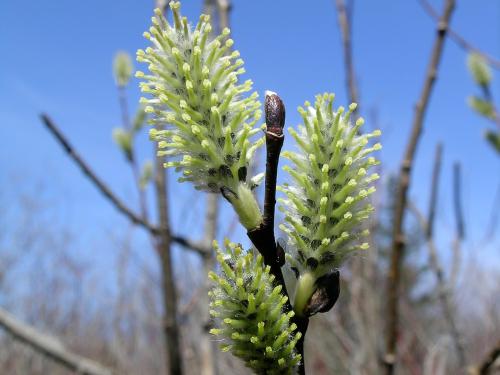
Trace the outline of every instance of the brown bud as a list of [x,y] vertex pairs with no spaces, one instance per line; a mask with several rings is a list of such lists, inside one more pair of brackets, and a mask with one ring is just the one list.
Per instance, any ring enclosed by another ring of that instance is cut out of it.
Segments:
[[283,130],[285,122],[285,107],[282,100],[280,98],[276,93],[267,90],[265,100],[265,115],[266,121],[267,131],[279,137],[283,134]]
[[327,312],[335,305],[340,293],[340,282],[339,271],[335,270],[319,278],[315,283],[316,289],[304,309],[304,314],[307,316],[311,316],[319,312]]

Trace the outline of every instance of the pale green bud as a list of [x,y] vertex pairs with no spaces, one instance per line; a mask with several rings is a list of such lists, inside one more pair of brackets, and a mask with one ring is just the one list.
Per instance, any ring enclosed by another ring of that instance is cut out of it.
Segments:
[[483,86],[487,86],[490,84],[492,77],[491,70],[482,56],[476,53],[472,53],[468,56],[467,63],[468,67],[471,74],[475,82],[479,85]]
[[119,86],[126,86],[128,83],[132,75],[134,67],[133,66],[132,60],[130,56],[127,52],[119,51],[115,56],[113,64],[113,72],[116,84]]

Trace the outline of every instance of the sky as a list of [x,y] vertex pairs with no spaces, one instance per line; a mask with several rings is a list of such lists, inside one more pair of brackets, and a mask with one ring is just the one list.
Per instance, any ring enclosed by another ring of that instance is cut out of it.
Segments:
[[[3,0],[0,4],[0,44],[4,56],[0,62],[0,197],[7,202],[21,192],[38,194],[38,186],[43,185],[43,198],[52,203],[54,223],[67,226],[75,232],[82,256],[101,259],[99,267],[108,268],[112,259],[104,255],[113,233],[130,230],[130,226],[84,177],[40,123],[39,113],[48,113],[97,173],[125,200],[137,202],[136,192],[131,180],[131,173],[111,137],[112,128],[120,125],[120,113],[112,71],[112,60],[118,49],[131,53],[147,45],[141,34],[149,28],[153,2],[136,0],[67,2],[54,0],[26,2]],[[231,16],[232,37],[245,62],[246,78],[251,78],[262,97],[267,88],[279,93],[287,106],[287,126],[295,126],[301,121],[295,108],[318,93],[335,92],[337,105],[348,105],[341,43],[333,1],[234,0]],[[464,208],[467,231],[466,250],[498,263],[499,240],[482,243],[500,181],[500,159],[484,142],[482,131],[493,126],[476,115],[466,106],[466,98],[478,91],[467,72],[466,55],[453,41],[447,39],[442,62],[428,111],[413,173],[410,197],[426,213],[434,148],[439,141],[444,143],[443,175],[440,187],[437,223],[440,243],[446,250],[451,241],[454,228],[451,194],[451,171],[454,161],[462,163]],[[419,6],[418,1],[360,0],[355,2],[353,31],[354,61],[364,115],[369,128],[379,127],[383,130],[382,143],[383,179],[396,171],[402,156],[412,121],[414,104],[419,97],[435,31],[435,23]],[[500,58],[500,2],[491,0],[459,0],[451,25],[476,46]],[[199,214],[203,207],[204,197],[189,187],[172,182],[170,188],[172,220],[176,231],[196,235],[200,233]],[[201,0],[183,1],[183,13],[195,22],[201,11]],[[138,141],[140,158],[149,158],[152,151],[145,131]],[[128,90],[130,107],[136,109],[139,96],[138,81],[133,79]],[[232,218],[225,206],[218,236],[225,234]],[[500,77],[496,71],[493,92],[500,104]],[[134,240],[138,246],[149,246],[138,228]],[[152,258],[150,249],[139,253],[147,261]],[[238,228],[232,235],[242,241],[244,232]],[[432,1],[436,8],[442,9],[442,1]],[[375,111],[378,123],[371,122]],[[294,147],[288,139],[284,147]],[[11,211],[13,223],[17,211]]]

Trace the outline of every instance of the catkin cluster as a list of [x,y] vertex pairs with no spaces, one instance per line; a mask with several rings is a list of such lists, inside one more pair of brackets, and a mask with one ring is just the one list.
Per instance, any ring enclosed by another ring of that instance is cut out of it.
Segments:
[[183,173],[179,180],[192,182],[197,189],[222,193],[235,207],[242,223],[248,230],[257,227],[261,220],[260,210],[251,193],[252,183],[248,171],[255,150],[265,142],[262,137],[254,142],[250,139],[262,130],[254,127],[261,116],[260,103],[256,92],[245,96],[251,89],[253,83],[249,80],[239,84],[238,76],[244,73],[243,62],[239,57],[239,51],[231,51],[233,40],[229,38],[229,29],[225,28],[219,36],[211,38],[212,28],[207,15],[202,15],[194,30],[180,13],[180,2],[171,2],[170,6],[173,13],[173,25],[169,24],[158,8],[152,20],[153,26],[144,35],[153,45],[136,53],[138,61],[147,63],[150,74],[137,72],[136,76],[143,79],[141,90],[151,96],[140,100],[146,105],[145,111],[152,114],[151,122],[157,126],[150,131],[150,138],[158,142],[158,155],[174,157],[164,165]]
[[261,254],[256,256],[250,251],[245,253],[240,245],[226,241],[224,250],[214,244],[217,254],[217,260],[221,267],[220,275],[212,272],[209,276],[214,281],[214,287],[210,293],[211,301],[211,313],[220,323],[220,328],[211,329],[211,333],[223,337],[222,350],[229,351],[244,360],[247,366],[259,373],[266,374],[290,374],[302,358],[295,352],[295,345],[302,335],[296,332],[297,326],[289,321],[294,315],[294,311],[284,312],[284,306],[288,299],[281,292],[281,286],[273,286],[274,276],[270,274],[270,266],[264,266]]
[[368,248],[368,244],[360,240],[369,233],[361,229],[359,224],[368,217],[373,209],[367,198],[376,190],[371,183],[379,178],[376,173],[369,174],[370,168],[379,162],[369,154],[381,148],[379,142],[369,147],[370,138],[380,135],[378,130],[371,133],[359,133],[364,120],[360,118],[353,124],[349,119],[356,105],[352,103],[346,112],[343,107],[333,109],[334,94],[317,95],[314,106],[308,102],[298,109],[304,122],[298,128],[298,132],[290,127],[289,132],[296,141],[298,148],[298,152],[284,152],[283,156],[292,162],[283,169],[288,172],[293,182],[279,187],[287,198],[281,200],[280,210],[284,212],[286,223],[279,227],[288,234],[289,240],[287,259],[297,277],[305,276],[310,284],[329,271],[339,267],[345,257],[355,250]]

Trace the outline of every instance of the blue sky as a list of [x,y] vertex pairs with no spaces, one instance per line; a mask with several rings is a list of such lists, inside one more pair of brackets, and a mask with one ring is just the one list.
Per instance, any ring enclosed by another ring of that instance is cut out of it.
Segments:
[[[147,44],[141,33],[149,27],[153,1],[95,1],[75,2],[49,1],[28,3],[10,0],[0,2],[0,42],[4,57],[0,64],[0,178],[2,198],[8,200],[23,190],[36,192],[35,185],[41,181],[45,187],[44,194],[52,201],[55,220],[77,232],[82,252],[92,257],[110,247],[110,233],[129,230],[129,225],[80,173],[42,126],[38,117],[41,110],[49,113],[84,157],[121,197],[134,201],[136,197],[129,170],[112,141],[111,129],[120,124],[120,113],[111,68],[113,56],[119,49],[133,53]],[[280,93],[287,106],[287,125],[292,126],[300,122],[295,108],[318,93],[332,91],[337,94],[337,106],[346,104],[342,50],[333,1],[235,1],[231,19],[235,45],[245,61],[247,73],[261,94],[268,88]],[[500,160],[486,145],[481,135],[483,128],[493,127],[470,111],[465,104],[466,96],[478,92],[467,72],[464,51],[448,39],[437,83],[425,121],[425,129],[418,151],[410,195],[425,212],[434,149],[437,142],[444,142],[444,161],[437,222],[443,246],[449,246],[454,225],[451,201],[451,168],[454,161],[462,162],[464,179],[464,206],[468,236],[468,251],[479,251],[483,254],[498,255],[498,241],[476,249],[487,224],[500,178]],[[423,12],[417,1],[358,1],[355,6],[354,25],[354,57],[364,114],[370,127],[368,112],[376,109],[380,126],[384,132],[381,156],[386,174],[396,170],[406,143],[413,114],[413,106],[420,92],[435,30],[434,22]],[[460,0],[451,25],[477,46],[495,56],[500,56],[500,3],[489,0]],[[174,183],[171,188],[173,198],[172,217],[176,228],[197,233],[197,215],[203,207],[203,198],[188,187],[180,187]],[[196,20],[201,10],[201,1],[184,1],[183,10],[190,20]],[[139,141],[140,156],[149,158],[151,148],[145,132]],[[135,78],[128,89],[131,107],[135,109],[139,96]],[[497,74],[493,90],[500,105],[500,78]],[[219,234],[224,233],[232,216],[226,213]],[[139,233],[136,239],[138,246],[148,245]],[[236,231],[234,236],[241,241],[243,231]],[[431,2],[441,10],[441,1]],[[147,259],[151,253],[143,252]]]

